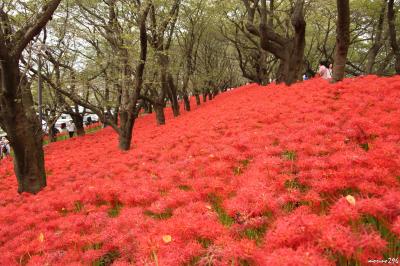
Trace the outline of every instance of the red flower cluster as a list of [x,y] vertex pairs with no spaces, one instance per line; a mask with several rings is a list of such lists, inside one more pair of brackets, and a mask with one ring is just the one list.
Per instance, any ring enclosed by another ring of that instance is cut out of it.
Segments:
[[95,134],[51,144],[45,147],[48,186],[36,196],[16,193],[16,180],[10,160],[0,162],[0,250],[2,265],[71,265],[96,263],[100,265],[183,265],[207,265],[332,265],[354,261],[366,263],[369,258],[395,257],[399,255],[400,217],[400,77],[386,78],[367,76],[331,85],[317,78],[288,87],[282,85],[271,85],[264,87],[253,84],[225,93],[176,119],[167,111],[168,124],[157,128],[153,115],[140,117],[136,123],[133,148],[128,152],[120,152],[117,147],[117,137],[111,128],[107,128]]

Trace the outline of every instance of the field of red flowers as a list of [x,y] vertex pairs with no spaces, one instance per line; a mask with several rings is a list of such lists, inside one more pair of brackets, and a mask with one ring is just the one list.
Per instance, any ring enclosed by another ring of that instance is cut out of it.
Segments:
[[16,194],[17,186],[11,161],[0,161],[0,252],[2,265],[252,265],[364,265],[371,259],[400,258],[400,77],[384,78],[368,76],[333,84],[317,79],[287,87],[283,85],[249,85],[227,92],[174,120],[168,112],[167,126],[157,127],[153,115],[141,117],[135,127],[133,149],[128,152],[118,151],[116,134],[109,127],[95,134],[45,146],[48,186],[36,196]]

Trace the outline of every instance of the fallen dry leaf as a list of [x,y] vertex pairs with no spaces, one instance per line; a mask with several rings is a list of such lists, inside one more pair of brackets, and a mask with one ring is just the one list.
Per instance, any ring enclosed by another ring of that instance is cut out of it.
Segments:
[[162,238],[165,243],[170,243],[172,240],[172,236],[170,235],[164,235]]
[[38,237],[39,242],[44,242],[44,234],[42,233],[40,233]]
[[347,195],[346,198],[347,202],[352,205],[355,206],[356,201],[354,197],[350,195]]

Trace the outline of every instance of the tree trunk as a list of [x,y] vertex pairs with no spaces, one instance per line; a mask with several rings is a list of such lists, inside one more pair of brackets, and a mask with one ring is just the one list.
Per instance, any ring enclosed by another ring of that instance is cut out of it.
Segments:
[[370,50],[369,51],[367,57],[367,61],[365,69],[366,74],[371,74],[375,71],[373,71],[373,67],[375,63],[376,57],[379,52],[379,51],[383,45],[382,36],[383,26],[385,14],[386,6],[386,1],[388,0],[384,0],[382,6],[376,32],[374,38],[374,43]]
[[76,132],[78,136],[84,136],[85,134],[83,119],[83,116],[81,114],[77,113],[72,113],[71,116],[75,125],[76,129]]
[[151,114],[153,112],[153,108],[151,103],[147,102],[145,102],[145,113]]
[[[268,13],[266,1],[261,1],[261,8],[260,6],[252,1],[246,0],[242,0],[245,5],[247,12],[247,16],[246,29],[252,34],[260,38],[259,39],[260,47],[267,52],[273,54],[276,58],[280,59],[280,65],[277,74],[277,82],[285,82],[288,86],[301,78],[305,44],[305,33],[306,23],[304,19],[304,0],[296,0],[291,17],[291,23],[294,30],[294,35],[291,39],[287,36],[282,36],[273,29],[273,17],[268,22]],[[257,28],[255,25],[255,14],[260,13],[259,24]],[[273,12],[274,3],[270,1],[270,6]]]
[[46,186],[46,179],[44,163],[44,155],[42,145],[42,140],[41,133],[39,133],[36,123],[32,123],[19,118],[23,117],[23,114],[16,114],[16,118],[19,122],[17,127],[13,128],[8,127],[10,134],[11,145],[15,154],[14,163],[14,167],[18,182],[18,191],[19,193],[23,192],[36,193]]
[[184,102],[184,106],[186,111],[191,111],[190,100],[187,94],[184,94],[183,98]]
[[334,64],[333,73],[333,79],[335,82],[339,81],[343,79],[345,75],[345,68],[347,60],[347,56],[350,40],[350,13],[349,0],[337,0],[337,10],[338,14],[336,34],[336,47]]
[[165,118],[164,109],[162,105],[161,104],[157,104],[153,106],[154,108],[154,110],[156,114],[156,120],[158,125],[164,125],[165,123]]
[[200,95],[199,94],[195,94],[196,102],[197,106],[201,105]]
[[207,100],[207,92],[204,92],[203,95],[203,102],[205,103]]
[[192,45],[190,48],[189,46],[189,50],[187,53],[187,60],[186,73],[183,82],[183,88],[182,88],[184,104],[184,108],[186,111],[190,111],[190,101],[188,95],[187,89],[189,82],[191,67],[192,64],[191,61]]
[[168,86],[170,90],[172,98],[171,100],[173,112],[175,117],[179,116],[180,114],[180,109],[179,102],[177,98],[177,90],[173,80],[172,74],[168,73],[167,80],[168,82]]
[[2,76],[8,78],[3,78],[2,88],[9,93],[3,93],[1,99],[1,123],[7,133],[12,148],[14,152],[14,168],[18,183],[18,193],[25,192],[36,193],[46,186],[46,180],[44,160],[44,154],[42,146],[42,134],[41,126],[33,108],[33,101],[30,87],[25,78],[20,79],[18,60],[12,60],[2,61]]
[[211,91],[210,93],[209,91],[208,96],[209,101],[211,101],[213,99],[213,95]]
[[292,16],[292,25],[295,30],[295,34],[293,39],[285,45],[283,56],[280,61],[277,76],[277,82],[284,82],[289,86],[297,81],[302,79],[303,64],[303,60],[305,45],[305,33],[306,23],[304,19],[303,10],[302,8],[297,8],[295,12]]
[[400,74],[400,49],[397,40],[395,24],[396,20],[394,9],[394,0],[389,0],[388,7],[388,14],[389,34],[390,42],[395,58],[395,70],[397,74]]
[[126,151],[130,149],[132,139],[133,127],[135,120],[135,116],[133,112],[131,111],[124,111],[120,112],[120,120],[119,141],[119,149],[125,151]]

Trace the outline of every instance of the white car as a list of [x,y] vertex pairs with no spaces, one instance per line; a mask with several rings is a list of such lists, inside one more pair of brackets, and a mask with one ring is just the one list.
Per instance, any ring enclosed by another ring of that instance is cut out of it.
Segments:
[[60,132],[61,128],[61,125],[65,123],[66,124],[73,119],[72,118],[69,114],[61,114],[61,115],[57,120],[55,124],[55,128],[59,130]]
[[[94,123],[99,121],[99,119],[98,115],[94,114],[86,114],[85,116],[84,114],[83,121],[85,125],[86,125],[90,124],[91,123]],[[88,117],[89,119],[90,117],[89,121],[91,121],[90,123],[88,121]]]

